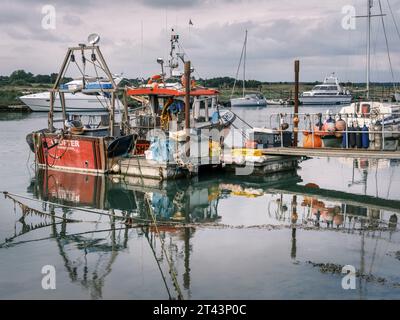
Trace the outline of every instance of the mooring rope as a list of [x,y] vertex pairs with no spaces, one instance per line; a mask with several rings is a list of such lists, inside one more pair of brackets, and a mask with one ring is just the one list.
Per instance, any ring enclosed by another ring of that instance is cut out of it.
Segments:
[[19,205],[22,211],[23,216],[26,216],[30,214],[36,214],[40,216],[47,216],[56,218],[68,222],[84,222],[80,220],[79,220],[62,217],[51,213],[49,213],[32,208],[26,205],[13,197],[13,196],[6,192],[3,192],[5,198],[9,198],[10,199]]
[[16,197],[27,200],[36,202],[43,203],[56,206],[63,208],[71,209],[86,212],[91,213],[108,216],[119,219],[123,220],[127,219],[124,217],[115,215],[104,212],[89,209],[70,206],[56,203],[44,200],[36,199],[17,194],[11,193],[6,191],[2,191],[4,195],[10,197],[10,196],[15,197]]

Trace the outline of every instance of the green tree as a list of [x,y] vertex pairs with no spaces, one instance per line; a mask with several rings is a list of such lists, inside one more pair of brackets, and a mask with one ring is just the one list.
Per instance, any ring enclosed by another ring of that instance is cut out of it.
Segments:
[[25,72],[24,70],[17,70],[13,72],[12,72],[9,78],[10,78],[11,83],[12,82],[20,80],[27,82],[32,82],[33,80],[34,75],[33,74],[29,72]]
[[39,74],[35,76],[34,79],[36,83],[44,84],[48,84],[51,83],[51,76],[47,75],[41,75]]

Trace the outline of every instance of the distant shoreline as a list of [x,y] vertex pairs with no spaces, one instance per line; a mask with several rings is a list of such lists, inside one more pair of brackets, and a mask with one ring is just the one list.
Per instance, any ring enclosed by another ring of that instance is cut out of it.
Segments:
[[[41,84],[43,85],[30,86],[16,86],[10,85],[4,86],[0,86],[0,112],[33,112],[19,100],[19,97],[26,94],[40,92],[49,90],[50,84]],[[294,100],[294,87],[293,83],[278,83],[264,84],[258,87],[250,87],[246,88],[246,93],[255,92],[260,92],[268,99],[274,100],[272,99]],[[382,100],[380,99],[388,100],[394,96],[394,89],[393,85],[386,83],[372,83],[371,86],[370,94],[373,99]],[[227,104],[231,98],[232,88],[226,85],[222,85],[214,88],[220,91],[219,101],[223,104]],[[353,92],[354,98],[356,100],[363,98],[363,89],[365,89],[365,84],[352,84],[348,89]],[[300,92],[311,90],[314,85],[306,82],[300,83]],[[237,87],[232,97],[237,97],[242,96],[243,92],[241,87]]]

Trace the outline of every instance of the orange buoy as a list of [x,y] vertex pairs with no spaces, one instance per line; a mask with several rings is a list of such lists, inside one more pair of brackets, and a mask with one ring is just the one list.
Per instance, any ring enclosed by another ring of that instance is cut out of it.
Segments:
[[319,189],[320,188],[317,184],[313,183],[307,183],[305,186],[305,187],[310,188],[314,188]]
[[303,143],[303,147],[306,148],[321,148],[322,146],[322,140],[320,136],[315,134],[308,134],[304,136]]

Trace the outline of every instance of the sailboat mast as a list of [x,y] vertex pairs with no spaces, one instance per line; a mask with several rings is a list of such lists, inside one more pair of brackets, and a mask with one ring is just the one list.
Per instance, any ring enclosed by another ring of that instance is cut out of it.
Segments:
[[367,92],[366,96],[368,100],[370,97],[370,68],[371,56],[370,58],[371,50],[371,9],[373,6],[373,0],[368,0],[367,25],[367,82],[366,80],[367,89],[366,87]]
[[246,30],[245,34],[244,51],[244,56],[243,73],[243,97],[245,97],[245,86],[246,70],[246,62],[247,46],[247,37],[248,31]]

